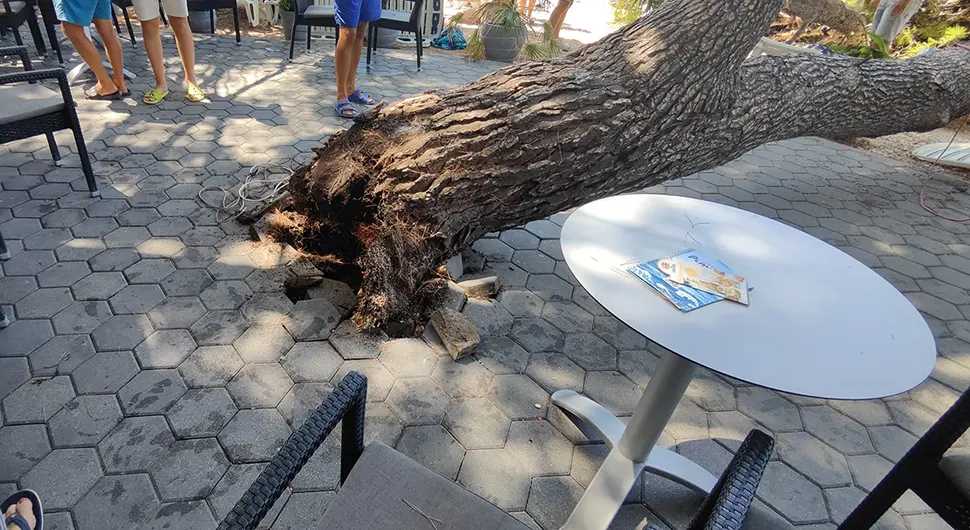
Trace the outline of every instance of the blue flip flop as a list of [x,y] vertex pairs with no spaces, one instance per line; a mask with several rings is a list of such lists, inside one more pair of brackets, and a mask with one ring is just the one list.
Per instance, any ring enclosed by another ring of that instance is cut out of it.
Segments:
[[17,513],[4,519],[5,526],[16,525],[20,530],[43,530],[43,510],[41,502],[38,495],[32,490],[27,489],[16,492],[5,500],[0,505],[0,514],[5,513],[9,507],[15,504],[25,498],[31,501],[32,505],[32,509],[36,522],[34,529],[32,529],[25,519]]
[[353,119],[358,117],[359,113],[352,105],[349,99],[345,99],[336,102],[334,107],[338,115],[339,116],[344,118]]
[[378,101],[372,98],[370,94],[362,92],[359,88],[355,92],[349,95],[348,100],[354,103],[370,106],[376,105]]

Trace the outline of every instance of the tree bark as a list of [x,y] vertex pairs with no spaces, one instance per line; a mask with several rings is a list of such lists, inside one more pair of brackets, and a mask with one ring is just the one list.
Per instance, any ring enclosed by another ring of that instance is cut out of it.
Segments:
[[781,8],[781,0],[669,0],[650,14],[599,41],[555,60],[514,64],[461,87],[418,95],[373,111],[344,133],[331,136],[310,163],[290,181],[298,227],[292,230],[295,244],[311,253],[332,254],[359,265],[363,275],[355,321],[366,329],[393,320],[412,321],[433,292],[434,268],[486,233],[516,226],[603,197],[631,191],[721,165],[766,142],[807,135],[835,138],[870,136],[934,128],[970,111],[970,52],[958,48],[902,62],[813,55],[744,59]]

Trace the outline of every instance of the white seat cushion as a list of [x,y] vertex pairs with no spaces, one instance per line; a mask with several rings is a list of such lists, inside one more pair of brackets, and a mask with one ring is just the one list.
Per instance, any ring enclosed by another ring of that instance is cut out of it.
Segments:
[[966,497],[970,498],[970,450],[966,449],[960,449],[956,450],[952,450],[945,454],[940,463],[940,467],[951,481]]
[[303,16],[307,18],[314,18],[333,17],[335,13],[334,12],[334,6],[328,6],[312,5],[307,8],[304,13]]
[[[10,1],[10,7],[13,14],[19,13],[26,5],[26,3],[22,1]],[[6,9],[0,4],[0,16],[6,15]]]
[[389,20],[403,22],[408,22],[410,19],[411,13],[407,12],[387,10],[382,10],[381,15],[381,20]]
[[61,94],[39,84],[0,85],[0,125],[6,124],[47,114],[64,109],[64,102]]

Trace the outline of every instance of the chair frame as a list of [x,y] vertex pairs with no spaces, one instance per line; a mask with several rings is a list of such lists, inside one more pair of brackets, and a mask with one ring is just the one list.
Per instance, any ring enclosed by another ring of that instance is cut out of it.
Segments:
[[294,0],[296,10],[294,12],[294,21],[291,30],[289,56],[289,60],[293,61],[296,37],[296,29],[300,26],[307,26],[306,49],[309,52],[311,48],[312,30],[313,27],[333,27],[335,30],[335,43],[339,41],[340,30],[334,16],[320,17],[316,16],[312,17],[305,17],[304,14],[309,7],[314,5],[313,0]]
[[53,4],[53,0],[37,0],[37,4],[42,17],[51,48],[55,50],[59,64],[64,66],[64,62],[59,39],[57,35],[56,28],[60,23],[56,15],[56,11]]
[[912,490],[948,524],[954,528],[970,528],[970,499],[964,496],[940,468],[940,462],[944,455],[970,428],[970,389],[968,389],[912,447],[839,526],[839,530],[855,530],[871,528],[907,490]]
[[[121,31],[115,7],[119,8],[122,13],[132,46],[136,46],[137,43],[133,28],[127,8],[133,6],[132,0],[112,0],[112,18],[116,30],[120,35]],[[168,27],[168,24],[163,6],[159,5],[159,13],[161,21]]]
[[241,45],[241,39],[239,19],[239,10],[237,0],[188,0],[188,11],[208,11],[210,18],[210,33],[215,34],[216,22],[215,11],[221,9],[231,9],[233,13],[235,36],[237,46]]
[[410,15],[408,22],[404,23],[400,21],[381,18],[377,21],[373,22],[368,25],[368,41],[366,66],[369,68],[371,64],[372,51],[376,53],[377,47],[377,35],[379,28],[410,32],[416,34],[416,51],[417,69],[420,70],[424,51],[423,40],[423,30],[422,11],[425,0],[407,0],[414,3]]
[[[273,506],[293,479],[336,426],[338,422],[342,423],[340,483],[344,483],[364,451],[363,434],[365,416],[367,381],[365,376],[352,370],[297,431],[291,435],[277,454],[218,526],[219,530],[253,530]],[[752,430],[691,522],[690,530],[739,530],[755,495],[756,490],[770,457],[774,443],[771,437],[759,430]]]
[[63,68],[33,70],[25,47],[20,46],[9,48],[0,48],[0,56],[20,55],[26,71],[0,75],[0,86],[20,82],[35,83],[39,81],[52,79],[57,81],[64,103],[64,108],[58,111],[6,124],[0,125],[0,144],[44,134],[47,138],[55,165],[61,165],[60,155],[53,137],[53,132],[68,129],[73,132],[84,175],[92,197],[100,196],[76,111],[75,104],[67,79],[67,75]]
[[0,14],[5,20],[3,26],[4,29],[9,28],[13,34],[15,42],[17,46],[23,46],[24,44],[22,37],[19,31],[19,27],[25,23],[27,24],[37,50],[41,56],[46,55],[46,47],[40,29],[36,10],[37,0],[20,0],[25,2],[25,7],[19,13],[14,13],[10,5],[11,0],[0,0],[2,7]]

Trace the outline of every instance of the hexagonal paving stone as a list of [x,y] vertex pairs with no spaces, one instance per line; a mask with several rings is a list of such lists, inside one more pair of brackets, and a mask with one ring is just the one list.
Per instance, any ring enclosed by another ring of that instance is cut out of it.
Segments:
[[797,408],[774,391],[753,386],[738,389],[739,410],[773,430],[778,431],[794,430],[802,428]]
[[[879,455],[872,454],[868,455],[856,455],[847,457],[848,465],[856,485],[867,491],[872,491],[876,484],[886,476],[892,467],[892,463]],[[917,513],[930,511],[929,507],[912,491],[906,491],[893,505],[894,509],[902,513]]]
[[0,482],[15,482],[45,457],[51,450],[46,434],[46,430],[43,424],[32,424],[30,425],[8,425],[0,428],[0,446],[6,448],[0,455]]
[[70,374],[85,361],[95,354],[95,350],[88,335],[57,335],[29,355],[31,373],[36,376]]
[[[153,479],[163,501],[190,500],[206,498],[229,467],[229,462],[215,437],[189,440],[180,440],[173,443],[168,453],[156,463],[151,473]],[[192,470],[187,474],[185,470]]]
[[168,411],[166,415],[176,437],[181,438],[191,438],[213,436],[217,435],[237,411],[237,407],[228,393],[224,388],[189,389]]
[[192,325],[190,330],[198,345],[202,346],[231,344],[248,328],[248,324],[239,311],[210,311]]
[[337,494],[330,492],[304,492],[291,495],[273,526],[273,530],[297,530],[309,528],[316,528],[325,523],[324,514],[329,504]]
[[141,343],[155,331],[148,318],[143,315],[119,315],[111,318],[92,332],[91,336],[97,351],[110,351],[131,350]]
[[331,333],[329,340],[333,346],[343,359],[349,360],[354,359],[370,359],[378,357],[383,346],[389,339],[383,331],[362,331],[350,318],[339,324]]
[[122,351],[114,352],[99,352],[86,361],[71,374],[74,384],[79,394],[89,394],[112,393],[116,392],[135,375],[140,371],[132,352]]
[[134,353],[141,367],[145,369],[164,368],[175,368],[197,348],[196,344],[189,332],[183,329],[163,330],[154,332],[135,348]]
[[500,234],[499,239],[516,250],[521,250],[534,249],[538,248],[539,242],[539,238],[532,234],[522,229],[513,229],[504,231]]
[[72,286],[74,297],[78,300],[106,300],[127,286],[127,282],[121,272],[94,272],[79,281]]
[[54,336],[50,321],[46,320],[16,320],[3,330],[3,339],[0,343],[0,357],[22,357],[29,354]]
[[[222,520],[230,511],[260,474],[265,467],[264,463],[257,464],[241,464],[231,465],[229,469],[217,484],[208,498],[209,503],[217,519]],[[288,500],[289,492],[285,491],[281,497],[268,512],[262,521],[274,521]],[[259,528],[269,528],[267,525]],[[296,476],[302,476],[302,472]]]
[[878,453],[893,462],[898,462],[913,445],[917,440],[917,438],[896,425],[871,427],[868,429],[872,443]]
[[462,313],[474,320],[482,336],[490,336],[503,335],[509,332],[513,324],[513,317],[500,303],[492,301],[486,301],[474,299],[469,299],[463,308]]
[[258,293],[254,295],[241,306],[242,313],[251,324],[281,324],[286,317],[293,308],[294,304],[281,292],[270,292],[268,293]]
[[530,355],[527,351],[510,338],[503,336],[499,337],[483,337],[474,355],[492,374],[506,374],[521,373],[526,370]]
[[588,313],[577,305],[571,302],[550,302],[543,307],[542,314],[543,319],[555,326],[565,333],[592,331],[593,327],[593,317]]
[[214,528],[217,524],[210,510],[204,501],[187,501],[162,504],[154,516],[147,521],[137,530],[167,530],[180,527],[189,528]]
[[103,239],[108,248],[133,248],[150,239],[151,237],[150,233],[144,227],[121,227],[104,236]]
[[286,330],[278,324],[252,326],[241,335],[233,344],[236,351],[246,363],[266,363],[279,361],[284,354],[294,345],[294,341]]
[[88,263],[92,270],[98,272],[119,272],[124,270],[140,260],[140,256],[132,249],[128,248],[122,249],[109,249],[99,253],[88,259]]
[[23,358],[0,358],[0,399],[6,396],[26,381],[30,379],[31,371],[28,362]]
[[532,475],[569,474],[572,456],[572,444],[565,438],[550,424],[546,420],[527,421],[513,421],[505,447],[511,456]]
[[[588,444],[576,445],[573,449],[572,461],[570,475],[583,489],[588,487],[596,473],[602,465],[611,449],[609,445],[605,444]],[[633,487],[626,497],[626,503],[638,503],[642,486],[642,478],[638,478]]]
[[226,385],[244,364],[231,346],[218,345],[220,346],[206,346],[198,348],[179,366],[179,370],[187,385],[192,388],[199,387],[216,387]]
[[641,390],[636,384],[619,372],[613,371],[592,371],[587,373],[585,385],[585,392],[593,400],[606,408],[615,415],[625,415],[632,414],[642,394]]
[[321,298],[326,299],[340,311],[342,316],[348,316],[358,301],[356,295],[349,285],[343,282],[326,278],[322,278],[320,283],[310,288],[307,292],[308,297],[312,299]]
[[458,476],[458,483],[471,492],[476,494],[506,511],[526,509],[532,476],[504,449],[485,449],[467,451]]
[[240,370],[227,385],[227,389],[241,408],[259,408],[276,407],[293,384],[283,368],[278,363],[248,364]]
[[158,304],[165,299],[165,295],[157,285],[129,285],[107,300],[115,314],[134,314],[147,313]]
[[218,280],[225,280],[234,279],[241,280],[246,278],[257,266],[248,255],[222,255],[206,268],[213,277]]
[[196,269],[180,269],[168,275],[165,279],[160,282],[160,286],[168,296],[197,296],[213,283],[213,279],[206,270]]
[[529,351],[536,353],[550,351],[560,351],[563,346],[563,333],[543,319],[517,319],[512,326],[510,336]]
[[396,377],[411,377],[430,376],[439,358],[425,342],[419,339],[408,339],[391,340],[383,345],[379,359]]
[[789,519],[797,523],[807,523],[824,522],[828,520],[828,514],[825,508],[825,503],[820,489],[786,465],[780,462],[768,462],[759,492],[759,496]]
[[222,310],[235,309],[239,308],[254,293],[245,282],[238,280],[232,280],[230,281],[217,281],[211,285],[198,296],[208,309]]
[[98,450],[102,457],[106,471],[111,473],[147,471],[162,457],[170,451],[170,447],[175,440],[163,416],[125,417],[98,445]]
[[550,396],[528,376],[519,374],[511,375],[497,375],[493,380],[489,392],[498,407],[510,418],[514,420],[541,418],[545,416]]
[[534,479],[526,512],[544,528],[560,528],[565,522],[571,512],[571,508],[577,504],[582,496],[584,490],[575,480],[568,477],[539,477]]
[[22,276],[24,277],[8,277],[0,278],[0,303],[7,303],[12,304],[38,289],[38,283],[34,277]]
[[865,428],[861,425],[827,406],[801,407],[801,415],[807,430],[837,450],[847,455],[868,453],[872,453],[874,449]]
[[562,353],[586,370],[617,370],[617,353],[615,349],[597,336],[591,333],[572,333],[566,334],[562,348]]
[[600,316],[595,319],[593,331],[600,337],[608,342],[619,350],[640,350],[647,347],[647,341],[643,336],[614,317],[610,316]]
[[350,371],[357,371],[365,375],[368,379],[367,402],[379,402],[385,400],[396,380],[393,374],[381,363],[375,359],[368,359],[366,360],[355,360],[345,361],[339,368],[331,380],[334,385],[338,384]]
[[299,429],[307,419],[326,399],[333,390],[333,386],[329,383],[296,383],[284,397],[277,408],[293,429]]
[[405,428],[400,441],[396,447],[398,451],[442,476],[450,480],[456,480],[461,463],[466,450],[461,446],[451,434],[440,425],[428,425],[409,427]]
[[50,318],[69,305],[74,302],[70,289],[66,287],[58,287],[54,288],[42,288],[28,295],[15,304],[17,314],[19,319],[33,319]]
[[535,274],[529,276],[526,287],[545,301],[568,301],[572,296],[573,290],[573,286],[559,277],[553,274]]
[[148,474],[134,474],[130,475],[107,476],[100,479],[73,509],[77,525],[77,530],[97,530],[105,528],[136,528],[157,513],[160,505]]
[[156,284],[162,281],[176,270],[169,259],[143,259],[123,270],[124,275],[130,284]]
[[217,437],[226,451],[231,461],[237,463],[267,461],[271,459],[289,436],[291,431],[284,418],[274,409],[251,409],[240,410]]
[[206,310],[199,299],[195,297],[170,297],[166,298],[152,308],[147,315],[153,325],[157,329],[189,328],[205,314]]
[[490,261],[501,262],[508,261],[512,258],[514,251],[509,245],[497,239],[480,239],[472,244],[471,248],[479,252],[483,255]]
[[517,265],[530,274],[538,274],[553,273],[556,261],[538,250],[516,250],[513,255],[512,263]]
[[538,296],[528,291],[522,290],[511,290],[500,293],[498,299],[505,309],[515,317],[537,317],[541,316],[545,302]]
[[423,425],[441,423],[449,403],[449,397],[429,377],[400,379],[394,384],[386,401],[389,407],[397,413],[406,425]]
[[4,415],[4,419],[7,424],[24,423],[46,422],[66,404],[76,396],[69,376],[57,376],[50,378],[35,378],[28,381],[12,392],[2,400]]
[[5,274],[9,276],[31,276],[39,273],[54,264],[56,260],[53,252],[46,250],[28,250],[14,254],[12,258],[3,262],[2,267]]
[[48,425],[54,447],[92,447],[98,444],[104,436],[122,420],[122,413],[114,396],[108,395],[93,395],[89,396],[79,396],[70,401],[57,413],[49,420]]
[[292,336],[299,341],[325,340],[329,337],[332,330],[336,327],[340,320],[340,312],[329,301],[322,299],[302,300],[296,303],[293,308],[284,320],[283,324]]
[[453,398],[466,397],[481,397],[487,394],[492,374],[477,361],[469,356],[457,361],[447,358],[440,359],[432,373],[432,379]]
[[84,493],[102,477],[102,471],[97,452],[92,448],[79,448],[77,449],[57,449],[51,452],[21,479],[22,486],[43,493],[43,503],[45,510],[60,510],[71,509]]
[[326,342],[301,342],[290,348],[280,362],[294,382],[326,382],[331,380],[344,361],[332,346]]
[[504,447],[511,420],[489,400],[482,398],[453,399],[446,412],[443,424],[466,449],[476,449],[499,448]]
[[531,356],[526,372],[533,380],[549,392],[554,392],[561,389],[569,389],[579,392],[583,390],[586,372],[580,367],[561,354],[553,353],[544,353]]
[[81,302],[75,302],[54,316],[52,322],[55,331],[60,334],[90,333],[113,316],[109,304],[105,301],[85,301]]
[[143,370],[124,386],[117,394],[123,410],[126,416],[159,414],[164,412],[186,392],[187,388],[176,370]]

